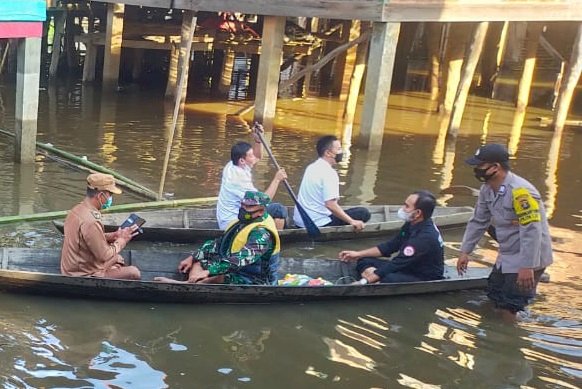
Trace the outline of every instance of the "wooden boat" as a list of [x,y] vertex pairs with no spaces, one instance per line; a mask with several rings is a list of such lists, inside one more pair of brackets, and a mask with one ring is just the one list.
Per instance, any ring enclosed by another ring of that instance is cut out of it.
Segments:
[[305,274],[314,277],[322,277],[337,284],[332,286],[303,287],[291,286],[277,286],[186,284],[176,284],[152,282],[154,276],[177,277],[176,270],[179,262],[187,254],[172,252],[158,252],[141,250],[125,250],[124,255],[127,264],[138,266],[142,272],[143,281],[135,281],[81,277],[68,277],[59,274],[60,249],[38,249],[4,248],[0,252],[0,290],[4,291],[53,296],[156,302],[205,303],[247,303],[302,302],[348,298],[364,298],[444,292],[485,287],[489,268],[470,268],[467,275],[460,278],[451,266],[446,269],[446,279],[435,281],[391,284],[359,285],[341,284],[352,282],[357,276],[354,263],[344,263],[336,260],[316,259],[300,259],[282,258],[280,273]]
[[[172,209],[145,211],[139,212],[139,216],[146,220],[146,224],[142,227],[143,231],[135,240],[153,241],[162,241],[178,243],[194,243],[221,236],[223,232],[218,227],[214,208],[177,208]],[[356,234],[351,226],[320,227],[321,235],[315,240],[321,241],[369,238],[381,236],[385,237],[402,226],[403,222],[397,217],[397,212],[401,205],[376,205],[367,207],[372,215],[364,230]],[[466,224],[473,213],[473,207],[437,207],[434,212],[433,219],[439,228],[457,227]],[[283,242],[312,241],[305,228],[295,228],[293,222],[293,207],[288,207],[289,215],[287,225],[292,227],[279,231],[280,237]],[[128,213],[110,213],[103,215],[103,222],[107,232],[115,231],[118,227],[127,217]],[[54,221],[55,226],[62,233],[64,228],[63,221]]]

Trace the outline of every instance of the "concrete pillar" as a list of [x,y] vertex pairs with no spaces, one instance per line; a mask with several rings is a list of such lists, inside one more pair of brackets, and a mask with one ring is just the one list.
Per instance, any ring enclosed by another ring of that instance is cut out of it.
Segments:
[[256,91],[254,120],[262,123],[266,130],[272,128],[273,119],[275,117],[282,50],[285,25],[285,17],[273,16],[265,16],[263,27],[262,42]]
[[35,157],[38,111],[40,70],[41,48],[41,38],[26,38],[18,40],[17,57],[17,76],[16,95],[15,130],[16,136],[15,159],[18,162],[33,162]]
[[181,105],[185,102],[187,94],[187,90],[190,61],[190,54],[192,38],[196,25],[195,12],[189,11],[184,11],[182,25],[178,60],[177,65],[177,71],[174,76],[170,73],[168,81],[168,86],[166,90],[166,97],[176,97],[179,86],[179,81],[182,76],[182,72],[184,72],[184,79],[185,81],[181,91]]
[[124,15],[125,4],[107,3],[107,16],[106,35],[104,61],[103,72],[103,89],[116,90],[118,86],[120,65],[122,42]]
[[400,23],[375,22],[373,25],[369,51],[368,65],[365,88],[365,92],[360,134],[358,141],[359,144],[370,149],[377,149],[381,148],[387,108],[391,85],[394,62],[400,27]]

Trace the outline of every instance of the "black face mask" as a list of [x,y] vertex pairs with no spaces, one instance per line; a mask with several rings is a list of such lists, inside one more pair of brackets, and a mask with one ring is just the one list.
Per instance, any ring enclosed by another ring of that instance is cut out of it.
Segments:
[[334,158],[337,163],[340,163],[342,161],[343,157],[343,152],[341,153],[337,153]]
[[472,170],[474,171],[474,175],[478,181],[482,182],[486,182],[492,178],[496,175],[497,171],[493,172],[494,173],[487,174],[487,171],[494,166],[490,166],[487,168],[478,168],[476,167]]
[[246,223],[250,222],[253,220],[252,213],[247,211],[243,208],[241,208],[243,207],[239,208],[238,216],[238,220],[241,222]]

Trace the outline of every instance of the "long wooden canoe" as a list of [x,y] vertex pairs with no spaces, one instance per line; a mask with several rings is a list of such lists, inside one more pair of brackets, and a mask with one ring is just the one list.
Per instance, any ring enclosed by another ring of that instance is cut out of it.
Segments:
[[187,254],[174,252],[160,252],[140,250],[124,250],[125,263],[139,267],[142,273],[143,281],[135,281],[81,277],[68,277],[59,274],[60,249],[40,249],[2,248],[0,252],[0,290],[13,292],[51,296],[156,302],[205,303],[247,303],[302,302],[348,298],[359,298],[381,297],[432,293],[481,288],[485,287],[489,268],[470,268],[467,275],[459,277],[451,266],[446,268],[446,279],[437,281],[406,283],[365,285],[346,285],[356,278],[355,265],[329,259],[302,259],[282,258],[280,271],[281,275],[288,273],[305,274],[314,277],[322,277],[336,284],[332,286],[304,287],[288,286],[250,286],[228,285],[176,284],[152,282],[154,276],[178,277],[176,270],[179,262]]
[[[136,240],[153,241],[162,241],[178,243],[194,243],[221,236],[223,232],[218,227],[214,208],[176,208],[178,209],[156,210],[139,212],[139,216],[145,219],[146,223],[143,227],[144,233],[135,238]],[[370,210],[371,218],[364,230],[356,234],[351,226],[320,227],[321,234],[316,240],[321,241],[369,238],[388,235],[402,226],[403,222],[396,216],[400,205],[376,205],[366,207]],[[466,224],[473,213],[473,207],[437,207],[434,212],[433,219],[439,228],[456,227]],[[305,228],[295,228],[293,224],[293,207],[288,207],[289,213],[287,225],[292,227],[280,231],[280,237],[283,242],[312,241]],[[103,215],[103,222],[107,232],[115,231],[118,227],[127,217],[128,213],[109,213]],[[55,226],[62,233],[64,228],[63,221],[54,221]]]

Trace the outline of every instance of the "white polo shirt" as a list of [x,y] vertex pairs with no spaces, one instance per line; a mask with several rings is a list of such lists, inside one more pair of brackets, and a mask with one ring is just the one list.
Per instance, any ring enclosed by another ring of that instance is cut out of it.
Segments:
[[251,168],[247,166],[241,167],[234,165],[230,160],[226,165],[223,170],[221,185],[219,193],[216,213],[218,224],[220,229],[225,230],[232,221],[237,219],[241,201],[246,191],[257,191],[252,182],[252,177]]
[[[339,199],[339,177],[335,169],[326,161],[320,158],[309,165],[306,169],[300,186],[298,198],[299,202],[317,226],[323,226],[331,222],[331,212],[326,208],[325,203],[327,200]],[[296,207],[294,213],[294,224],[299,227],[304,227],[303,221]]]

